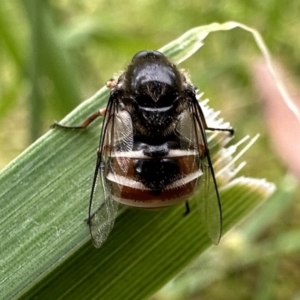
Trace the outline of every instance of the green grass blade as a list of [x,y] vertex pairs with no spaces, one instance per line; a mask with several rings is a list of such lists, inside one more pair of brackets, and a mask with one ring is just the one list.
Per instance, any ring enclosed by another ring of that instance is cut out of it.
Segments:
[[[90,299],[94,297],[98,299],[144,299],[160,288],[177,274],[184,267],[208,247],[212,244],[201,224],[198,211],[194,207],[190,217],[183,217],[184,206],[158,212],[150,212],[127,210],[119,217],[116,225],[108,241],[98,250],[93,248],[89,242],[73,255],[52,274],[42,280],[38,287],[30,291],[23,299],[31,299],[35,297],[46,299]],[[225,232],[242,217],[254,208],[265,196],[263,191],[259,187],[261,182],[257,181],[256,183],[244,179],[240,182],[227,188],[221,192],[224,208],[224,226]]]

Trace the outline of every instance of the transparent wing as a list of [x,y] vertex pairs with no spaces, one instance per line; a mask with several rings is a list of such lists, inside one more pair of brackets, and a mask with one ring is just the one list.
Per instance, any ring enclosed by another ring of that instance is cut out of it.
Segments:
[[203,113],[199,103],[195,98],[192,106],[194,111],[195,116],[195,120],[194,124],[195,130],[197,137],[198,142],[198,147],[203,148],[203,154],[201,158],[201,165],[203,173],[202,182],[202,187],[197,194],[201,208],[202,218],[205,225],[208,233],[212,241],[217,245],[219,241],[222,233],[222,210],[218,188],[210,155],[207,141],[205,131],[207,127]]
[[110,99],[104,119],[103,123],[98,154],[90,200],[89,213],[89,220],[88,222],[93,243],[97,247],[101,247],[106,240],[114,225],[118,210],[118,203],[115,198],[121,198],[122,185],[116,183],[112,184],[107,178],[107,175],[116,173],[121,176],[126,176],[128,168],[129,159],[125,157],[120,158],[116,153],[127,151],[131,151],[133,146],[133,134],[131,117],[127,111],[119,111],[115,104]]
[[202,159],[202,169],[203,173],[202,182],[202,187],[197,196],[198,199],[201,206],[201,212],[203,221],[206,227],[208,233],[212,241],[216,244],[218,244],[221,237],[222,231],[222,211],[220,199],[217,184],[216,182],[212,164],[208,153],[207,156]]
[[203,113],[197,100],[195,97],[190,103],[189,107],[181,115],[179,123],[179,131],[182,141],[181,149],[191,151],[192,149],[196,152],[193,168],[197,167],[204,173],[199,178],[198,186],[195,192],[195,197],[201,211],[203,222],[212,241],[216,244],[219,242],[222,230],[222,213],[220,199],[217,185],[207,143],[205,131],[206,125]]

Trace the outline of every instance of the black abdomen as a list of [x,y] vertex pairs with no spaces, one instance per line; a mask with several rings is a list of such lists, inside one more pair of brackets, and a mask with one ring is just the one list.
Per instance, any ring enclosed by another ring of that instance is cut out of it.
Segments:
[[156,194],[160,194],[167,186],[175,181],[180,178],[180,166],[177,160],[173,158],[155,158],[151,159],[139,159],[134,162],[135,168],[135,173],[136,179],[142,183],[148,188],[150,189],[152,193]]

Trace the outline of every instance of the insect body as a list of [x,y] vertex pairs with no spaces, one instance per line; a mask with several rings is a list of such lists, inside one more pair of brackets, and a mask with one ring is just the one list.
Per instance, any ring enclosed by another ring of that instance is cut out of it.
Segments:
[[81,126],[69,127],[55,123],[52,127],[77,128],[85,128],[95,119],[99,116],[104,116],[90,201],[89,214],[89,226],[94,245],[99,248],[106,239],[112,228],[117,214],[118,203],[148,209],[165,207],[182,202],[186,202],[186,212],[189,212],[188,200],[195,192],[203,212],[204,222],[210,236],[215,243],[219,242],[222,226],[221,205],[213,168],[206,139],[205,130],[219,130],[233,133],[233,129],[211,128],[207,126],[202,110],[197,100],[194,86],[188,82],[184,74],[161,53],[157,51],[141,51],[135,55],[127,68],[116,81],[112,80],[108,84],[111,90],[107,108],[96,113],[86,120]]

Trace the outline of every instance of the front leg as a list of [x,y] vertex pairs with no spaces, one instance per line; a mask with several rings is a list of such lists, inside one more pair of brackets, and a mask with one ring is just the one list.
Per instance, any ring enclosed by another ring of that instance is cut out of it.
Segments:
[[71,129],[84,129],[88,127],[91,123],[99,117],[105,116],[106,108],[102,108],[91,115],[85,120],[84,121],[81,125],[73,126],[63,125],[57,122],[53,123],[50,127],[50,128],[54,128]]

